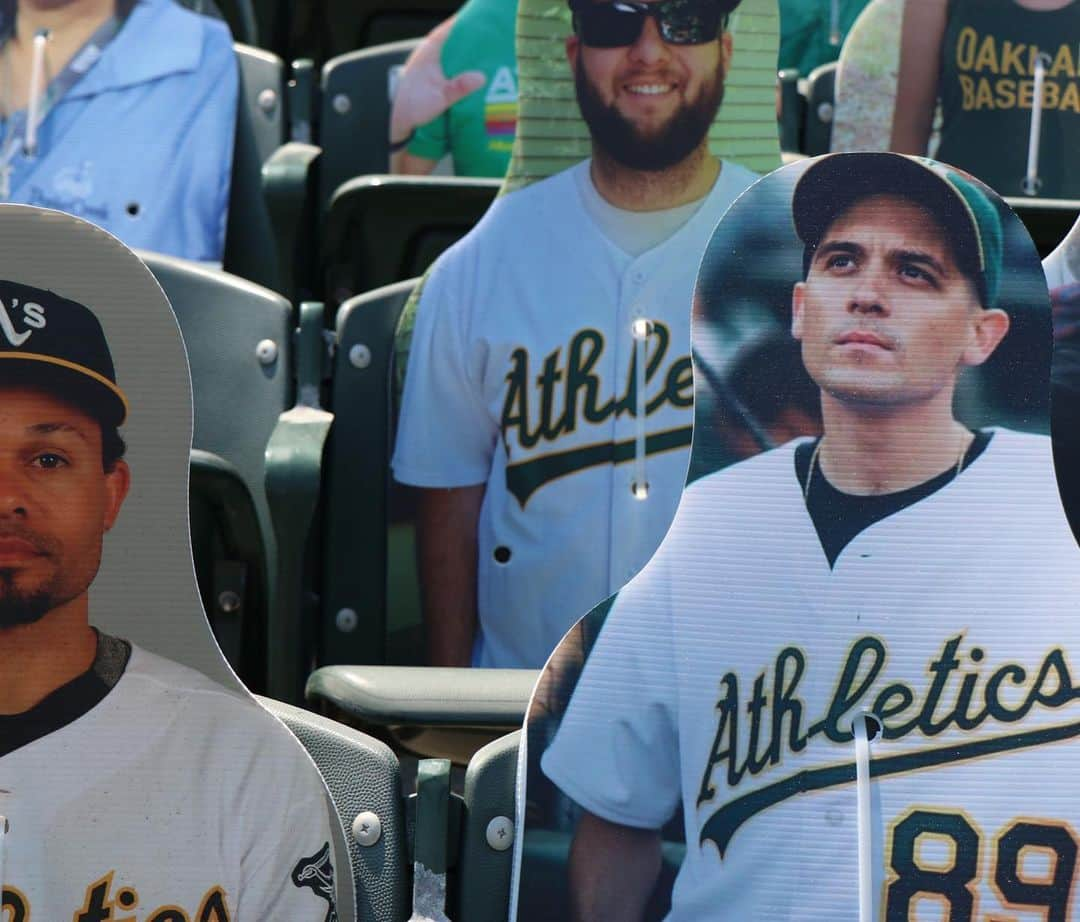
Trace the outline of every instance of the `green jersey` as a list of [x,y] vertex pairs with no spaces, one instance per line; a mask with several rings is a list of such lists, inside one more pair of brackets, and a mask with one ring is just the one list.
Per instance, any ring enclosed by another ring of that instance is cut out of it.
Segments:
[[460,101],[431,122],[418,128],[408,150],[409,154],[437,161],[447,154],[452,155],[455,174],[460,176],[503,177],[509,164],[517,117],[518,85],[515,45],[516,0],[468,0],[461,9],[442,50],[443,73],[449,78],[468,70],[482,70],[486,79],[484,86]]
[[1036,58],[1042,53],[1046,65],[1037,169],[1040,197],[1080,198],[1080,175],[1075,159],[1080,147],[1080,0],[1052,12],[1023,9],[1015,0],[950,0],[942,50],[940,91],[943,123],[937,158],[971,172],[1005,196],[1022,196],[1027,163],[1034,94]]

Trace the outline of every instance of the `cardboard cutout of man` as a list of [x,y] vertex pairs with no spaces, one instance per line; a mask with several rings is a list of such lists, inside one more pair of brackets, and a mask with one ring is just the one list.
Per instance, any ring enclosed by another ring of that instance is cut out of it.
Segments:
[[421,488],[418,516],[419,562],[429,662],[439,665],[540,667],[570,624],[644,566],[672,519],[685,478],[692,420],[689,320],[695,268],[714,225],[755,174],[709,155],[706,135],[721,102],[733,46],[725,18],[736,5],[728,0],[666,0],[616,3],[573,0],[574,32],[565,43],[579,104],[592,138],[592,159],[498,199],[476,228],[440,259],[425,283],[419,305],[393,465],[397,480]]
[[0,283],[0,662],[0,880],[6,919],[74,919],[85,922],[135,918],[149,922],[261,922],[273,918],[336,920],[331,822],[325,789],[317,770],[285,728],[253,702],[201,674],[92,627],[88,592],[98,572],[105,535],[117,520],[132,478],[119,430],[128,409],[101,325],[91,309],[60,294],[6,280]]
[[[797,184],[791,210],[805,249],[805,276],[792,293],[792,329],[808,372],[820,389],[824,436],[796,440],[705,477],[688,489],[664,544],[642,573],[620,593],[582,673],[561,726],[541,762],[544,773],[584,809],[570,855],[570,886],[577,919],[638,919],[660,866],[660,830],[682,806],[687,846],[667,919],[919,920],[974,920],[973,903],[994,916],[1066,918],[1077,849],[1071,779],[1080,764],[1080,716],[1068,659],[1080,640],[1072,609],[1080,583],[1080,554],[1061,510],[1047,437],[998,427],[970,430],[952,412],[960,372],[986,361],[1008,333],[1009,317],[996,306],[1004,238],[995,205],[978,182],[925,161],[888,154],[838,154],[813,162]],[[1020,860],[1027,849],[1043,850],[1040,870]]]

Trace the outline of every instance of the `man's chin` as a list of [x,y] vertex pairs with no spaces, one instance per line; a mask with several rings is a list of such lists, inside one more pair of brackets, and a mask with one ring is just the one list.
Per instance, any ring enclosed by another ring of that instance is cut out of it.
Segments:
[[644,172],[662,172],[683,163],[700,147],[703,137],[690,140],[683,138],[671,138],[671,132],[636,133],[617,144],[611,145],[602,144],[609,157],[626,167]]
[[55,601],[51,593],[44,591],[31,591],[21,590],[14,586],[14,578],[10,571],[0,569],[0,630],[33,624],[39,621],[55,607]]
[[856,408],[864,408],[868,413],[876,409],[885,410],[919,402],[919,395],[911,393],[908,389],[899,387],[887,382],[864,382],[854,383],[833,383],[824,388],[837,402]]
[[837,401],[886,405],[904,402],[910,389],[903,377],[894,370],[861,363],[839,364],[823,369],[812,375],[822,389]]

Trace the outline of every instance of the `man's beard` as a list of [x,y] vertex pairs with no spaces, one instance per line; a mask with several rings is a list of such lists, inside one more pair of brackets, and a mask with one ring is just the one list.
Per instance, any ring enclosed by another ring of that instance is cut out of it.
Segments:
[[663,171],[684,161],[703,141],[723,100],[725,79],[719,69],[710,84],[704,85],[697,99],[693,102],[683,104],[657,134],[642,136],[634,124],[620,113],[614,104],[608,105],[602,101],[585,74],[580,55],[575,68],[575,85],[578,104],[583,118],[588,126],[593,143],[615,161],[631,169],[655,172]]
[[28,593],[17,590],[15,586],[16,571],[11,568],[0,568],[0,629],[32,624],[37,622],[56,606],[56,600],[52,592],[46,587]]

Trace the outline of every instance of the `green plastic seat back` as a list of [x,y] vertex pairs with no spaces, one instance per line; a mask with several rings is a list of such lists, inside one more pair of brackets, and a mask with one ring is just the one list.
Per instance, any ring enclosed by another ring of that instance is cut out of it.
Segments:
[[349,52],[327,62],[322,68],[318,141],[323,151],[320,168],[319,214],[325,211],[335,190],[344,182],[357,176],[387,173],[389,168],[388,132],[391,104],[391,78],[394,70],[403,64],[419,40],[411,39]]
[[[247,626],[240,649],[225,650],[244,680],[259,688],[267,609],[272,597],[271,575],[275,564],[274,540],[263,482],[265,448],[280,413],[292,405],[292,309],[284,297],[239,278],[194,263],[145,252],[142,256],[168,296],[183,334],[191,371],[194,402],[193,448],[220,458],[224,465],[201,465],[201,476],[192,482],[193,546],[204,604],[216,632],[222,636],[240,616]],[[262,599],[261,611],[230,610],[229,583],[243,579],[252,581],[238,592],[242,600]],[[252,549],[231,547],[237,534],[251,534],[254,528],[261,542],[263,561],[252,560]],[[234,572],[237,555],[247,564],[242,574]],[[237,491],[237,479],[247,493],[249,505]],[[200,483],[209,490],[218,485],[211,495],[198,493]]]
[[[388,627],[387,582],[389,552],[387,538],[389,463],[393,442],[392,376],[394,332],[401,312],[415,284],[415,279],[391,285],[348,300],[337,313],[331,399],[335,420],[324,464],[327,501],[324,505],[322,613],[319,664],[380,664],[387,660]],[[408,632],[415,618],[407,618],[404,627],[391,628],[390,633]],[[416,646],[416,636],[409,636],[406,643]]]
[[310,57],[321,63],[351,51],[423,36],[459,9],[462,0],[292,0],[291,55]]
[[349,180],[334,193],[324,225],[322,255],[325,300],[331,309],[354,295],[422,274],[444,250],[463,236],[479,221],[500,189],[499,180],[452,177],[368,176]]
[[276,261],[276,248],[267,208],[263,197],[261,172],[263,163],[286,139],[286,120],[284,116],[284,65],[280,58],[268,52],[242,45],[234,45],[240,74],[240,86],[229,204],[226,229],[224,267],[228,272],[275,290],[281,290],[282,280]]
[[478,922],[501,922],[507,918],[513,861],[512,848],[517,762],[521,731],[516,731],[490,743],[477,751],[468,764],[464,786],[465,814],[458,851],[457,870],[457,905],[452,917]]

